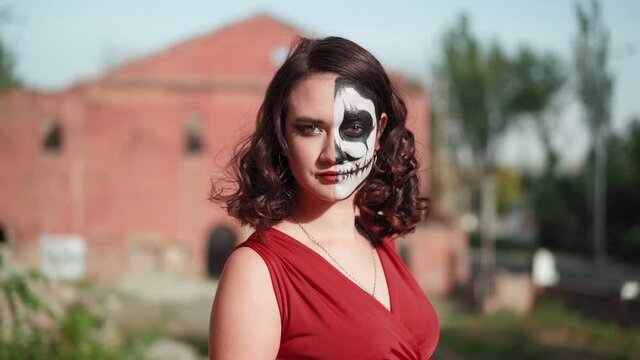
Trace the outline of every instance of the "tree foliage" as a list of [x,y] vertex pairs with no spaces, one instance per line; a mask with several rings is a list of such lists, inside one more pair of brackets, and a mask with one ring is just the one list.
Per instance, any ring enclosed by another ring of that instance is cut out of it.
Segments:
[[513,123],[526,113],[539,113],[545,108],[553,94],[561,85],[563,81],[555,69],[556,62],[551,58],[538,58],[532,50],[525,49],[515,58],[507,55],[496,41],[487,45],[482,43],[472,34],[467,16],[461,16],[456,24],[446,32],[442,42],[443,57],[438,69],[440,78],[447,82],[449,91],[449,107],[451,111],[451,121],[459,142],[467,146],[471,151],[480,191],[480,204],[481,274],[478,286],[479,301],[488,291],[490,274],[493,270],[495,254],[494,249],[495,232],[493,228],[495,222],[497,209],[496,174],[496,155],[499,139]]
[[609,34],[601,20],[601,9],[597,1],[588,1],[588,8],[579,3],[576,10],[578,23],[579,33],[575,43],[575,63],[577,75],[577,95],[584,106],[585,118],[593,135],[603,127],[608,128],[610,120],[610,110],[613,80],[611,74],[607,71],[608,64]]
[[[14,71],[14,61],[13,54],[9,50],[0,33],[0,92],[12,88],[20,86],[20,82]],[[7,8],[0,8],[0,26],[9,18]]]
[[0,38],[0,91],[19,86],[20,82],[14,74],[13,69],[13,59],[11,55],[6,48]]
[[640,205],[640,150],[640,117],[635,117],[622,134],[612,136],[608,142],[607,175],[607,212],[609,223],[608,250],[624,260],[640,263],[640,213],[638,209]]
[[550,53],[544,53],[538,54],[532,48],[525,46],[520,49],[513,62],[513,70],[514,74],[518,80],[517,90],[513,97],[513,106],[517,108],[535,115],[539,115],[545,111],[551,104],[554,98],[563,87],[567,77],[561,61],[557,55]]
[[450,92],[450,105],[454,122],[457,122],[460,135],[478,158],[475,163],[493,167],[493,153],[496,139],[506,128],[511,118],[513,108],[511,102],[513,79],[510,75],[511,67],[509,60],[498,43],[493,43],[487,48],[472,34],[469,25],[469,19],[465,16],[461,16],[457,24],[446,33],[443,39],[443,60],[438,68],[440,75],[448,81]]
[[542,144],[545,157],[545,168],[544,177],[549,178],[553,177],[559,157],[552,144],[552,135],[557,127],[559,119],[556,114],[552,111],[561,91],[566,83],[567,75],[559,57],[551,53],[537,53],[529,47],[522,47],[513,62],[513,69],[514,75],[518,82],[517,88],[513,98],[513,106],[531,115],[539,138]]

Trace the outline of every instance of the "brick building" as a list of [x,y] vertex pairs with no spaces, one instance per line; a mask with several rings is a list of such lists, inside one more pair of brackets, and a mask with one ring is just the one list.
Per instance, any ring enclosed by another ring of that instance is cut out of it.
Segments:
[[[151,271],[164,270],[193,275],[219,271],[220,258],[233,243],[243,240],[247,232],[207,200],[211,177],[218,176],[238,139],[250,131],[268,82],[285,57],[292,40],[300,31],[266,14],[251,18],[178,44],[165,50],[120,66],[93,80],[80,83],[60,91],[46,93],[28,88],[0,94],[0,222],[2,239],[10,244],[17,258],[31,267],[44,267],[47,260],[43,248],[69,238],[77,238],[86,251],[84,276],[93,279],[110,279],[127,271]],[[429,167],[429,107],[425,89],[393,76],[407,98],[410,113],[409,123],[416,135],[420,160],[424,169]],[[422,189],[428,191],[428,176],[422,176]]]

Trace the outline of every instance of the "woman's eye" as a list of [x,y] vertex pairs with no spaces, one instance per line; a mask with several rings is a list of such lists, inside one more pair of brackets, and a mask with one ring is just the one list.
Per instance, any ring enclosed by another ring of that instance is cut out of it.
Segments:
[[364,130],[361,126],[357,125],[352,125],[350,126],[344,130],[344,132],[347,136],[355,138],[360,137],[363,135]]
[[322,130],[316,125],[314,124],[309,124],[307,125],[302,125],[298,127],[298,129],[302,134],[307,135],[313,135],[321,133]]

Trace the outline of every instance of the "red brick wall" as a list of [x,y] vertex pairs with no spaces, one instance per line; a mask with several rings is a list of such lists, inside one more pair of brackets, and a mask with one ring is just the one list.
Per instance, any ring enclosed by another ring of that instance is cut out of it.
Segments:
[[[240,231],[233,221],[207,201],[211,176],[219,175],[240,137],[251,130],[265,88],[276,67],[271,61],[271,51],[278,46],[288,46],[297,31],[268,17],[260,16],[181,44],[168,50],[128,64],[98,80],[78,85],[62,92],[47,94],[30,91],[17,91],[0,96],[0,219],[10,233],[19,258],[35,268],[41,262],[37,239],[43,233],[81,233],[88,241],[88,277],[108,280],[126,270],[150,270],[166,268],[190,274],[204,274],[207,237],[217,224],[228,224]],[[425,90],[403,84],[410,111],[409,123],[416,134],[418,151],[424,170],[429,167],[429,109]],[[198,114],[202,121],[203,151],[199,154],[187,154],[185,147],[185,120],[192,113]],[[48,122],[56,118],[63,129],[63,150],[52,155],[42,150],[42,141]],[[429,189],[428,175],[421,178],[424,191]]]

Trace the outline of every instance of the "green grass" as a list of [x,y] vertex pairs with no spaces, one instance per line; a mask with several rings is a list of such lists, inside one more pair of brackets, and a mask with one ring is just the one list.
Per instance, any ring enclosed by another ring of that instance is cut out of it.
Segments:
[[538,304],[533,312],[528,316],[520,317],[507,312],[500,312],[490,315],[477,314],[457,309],[450,311],[442,320],[441,339],[434,359],[550,359],[576,359],[629,360],[640,359],[640,327],[626,330],[618,328],[614,323],[605,323],[592,320],[568,309],[560,303],[545,301]]

